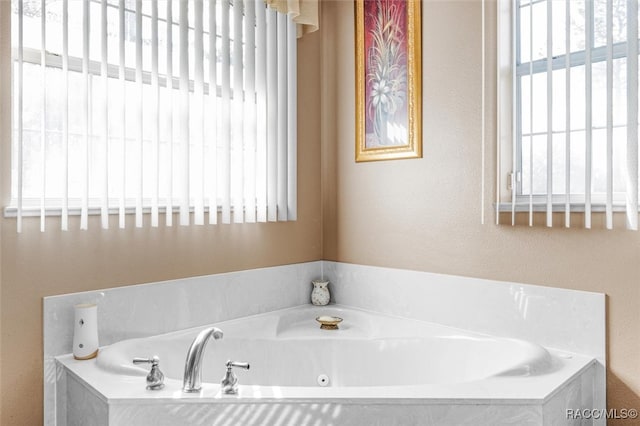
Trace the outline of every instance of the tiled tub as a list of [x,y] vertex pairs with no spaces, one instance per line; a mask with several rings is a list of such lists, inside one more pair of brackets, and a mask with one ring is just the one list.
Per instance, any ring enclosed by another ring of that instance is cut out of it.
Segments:
[[[187,349],[201,327],[145,338],[125,340],[103,348],[95,361],[76,361],[69,355],[57,357],[61,374],[66,376],[67,423],[71,425],[270,425],[414,424],[427,425],[529,425],[572,424],[566,411],[592,407],[595,360],[585,356],[546,349],[534,343],[516,339],[494,337],[421,321],[405,319],[336,305],[325,307],[303,306],[213,324],[224,332],[223,339],[209,341],[203,361],[203,390],[196,394],[182,393],[182,378]],[[160,356],[160,366],[167,379],[163,391],[145,390],[146,369],[131,364],[134,357],[149,357]],[[240,384],[238,396],[221,395],[219,383],[228,359],[250,362],[251,370],[238,372]],[[344,319],[338,330],[321,330],[315,318],[321,315],[333,315]]]

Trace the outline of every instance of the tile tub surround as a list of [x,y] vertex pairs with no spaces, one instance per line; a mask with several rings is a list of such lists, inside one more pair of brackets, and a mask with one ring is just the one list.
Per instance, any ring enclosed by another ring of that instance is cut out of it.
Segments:
[[329,286],[333,297],[339,304],[392,315],[432,322],[448,326],[504,337],[511,337],[535,342],[543,346],[591,356],[605,364],[605,294],[548,287],[407,270],[324,261],[322,265],[322,277],[332,282]]
[[596,358],[594,408],[606,408],[606,341],[605,294],[515,283],[407,270],[324,261],[322,265],[324,278],[329,280],[333,298],[341,304],[382,313],[426,321],[497,336],[517,338],[534,342],[546,347],[590,356]]
[[592,424],[578,419],[567,419],[566,410],[591,407],[594,365],[567,382],[564,387],[544,400],[537,401],[456,399],[376,398],[365,397],[348,399],[330,398],[301,398],[293,400],[277,395],[263,395],[258,399],[252,399],[245,396],[219,396],[219,385],[204,383],[202,395],[190,395],[185,399],[179,399],[169,390],[162,390],[167,395],[151,394],[158,400],[141,403],[136,396],[128,395],[108,399],[83,380],[76,378],[75,373],[85,376],[81,370],[92,369],[88,364],[81,365],[67,356],[63,361],[74,373],[69,373],[68,398],[81,402],[69,408],[69,424],[111,426],[172,426],[185,424],[183,419],[189,419],[189,426],[236,425],[259,426],[274,424],[290,426],[325,425],[330,426],[347,425],[418,425],[431,426],[454,425],[493,426],[543,426],[566,425],[574,426]]
[[99,304],[100,345],[104,345],[128,338],[146,336],[308,303],[312,279],[323,276],[331,281],[332,302],[387,314],[433,322],[494,335],[530,340],[551,348],[588,355],[600,361],[595,368],[596,392],[594,407],[605,407],[605,306],[603,294],[395,269],[322,261],[202,277],[44,298],[45,424],[51,425],[65,417],[64,413],[55,413],[55,380],[65,380],[55,366],[54,356],[71,352],[73,304],[91,301]]
[[61,380],[60,371],[56,371],[55,356],[70,353],[72,348],[74,305],[81,303],[98,303],[98,318],[99,342],[102,347],[127,338],[144,337],[245,316],[276,310],[308,303],[311,290],[311,280],[319,277],[321,272],[321,261],[304,263],[218,274],[87,292],[68,294],[43,298],[44,374],[44,425],[52,425],[65,413],[56,412],[56,381]]
[[[575,355],[569,358],[560,353],[547,354],[551,363],[534,361],[542,353],[533,345],[523,342],[514,353],[513,341],[491,338],[485,356],[478,345],[486,336],[425,322],[394,317],[334,305],[329,308],[302,306],[215,324],[225,331],[226,338],[216,342],[206,357],[202,393],[182,394],[181,365],[170,360],[181,360],[183,348],[202,327],[149,338],[124,341],[105,349],[103,353],[105,365],[100,366],[101,358],[82,363],[67,355],[55,358],[65,367],[69,394],[68,424],[135,425],[139,426],[236,424],[249,425],[287,424],[296,425],[324,425],[415,424],[495,426],[500,424],[529,425],[572,424],[566,421],[566,409],[587,409],[592,407],[594,358]],[[144,380],[146,369],[131,371],[130,360],[141,348],[152,348],[164,361],[165,387],[158,391],[145,391]],[[221,395],[219,383],[228,354],[244,352],[243,359],[251,362],[251,372],[240,373],[239,395]],[[347,324],[341,331],[329,332],[319,329],[313,318],[326,309],[330,309],[344,317]],[[320,370],[337,379],[331,387],[317,386],[314,379]],[[470,351],[479,355],[460,359],[450,352],[452,341],[462,353]],[[411,345],[422,339],[433,352],[431,357]],[[372,344],[380,349],[369,359],[361,353],[370,349]],[[375,357],[386,357],[389,362],[386,369],[379,369],[381,361]],[[476,362],[495,365],[486,369],[479,366],[471,367]],[[300,360],[304,360],[297,370],[289,368]],[[262,354],[277,361],[265,363]],[[394,343],[405,342],[393,349]],[[362,380],[372,384],[364,387]],[[497,351],[507,356],[495,356]]]

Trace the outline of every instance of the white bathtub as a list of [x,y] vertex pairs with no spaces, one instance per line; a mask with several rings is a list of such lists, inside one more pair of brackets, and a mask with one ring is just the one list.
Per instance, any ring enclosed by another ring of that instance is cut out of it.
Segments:
[[[526,375],[547,373],[553,369],[553,359],[547,350],[533,343],[518,340],[489,337],[422,322],[389,317],[341,307],[304,307],[218,324],[225,334],[223,339],[209,342],[203,362],[203,382],[218,383],[225,370],[224,365],[227,360],[248,361],[251,365],[251,370],[238,372],[241,385],[318,387],[317,379],[319,375],[328,375],[331,387],[374,386],[396,386],[464,383],[501,375]],[[131,361],[134,357],[158,355],[161,360],[161,369],[168,378],[182,380],[186,350],[202,327],[149,338],[123,341],[102,349],[97,362],[98,367],[120,374],[146,375],[147,369],[132,365]],[[321,315],[337,316],[345,319],[338,330],[322,330],[314,319]]]
[[[68,355],[57,359],[69,375],[67,398],[69,424],[82,424],[99,417],[97,407],[87,414],[87,389],[97,400],[94,405],[104,405],[105,421],[91,424],[128,425],[299,424],[421,424],[526,425],[545,425],[545,410],[555,410],[555,419],[562,409],[587,407],[593,398],[588,391],[593,385],[594,360],[583,356],[554,351],[526,341],[487,336],[424,322],[387,316],[340,306],[316,307],[308,305],[215,324],[224,331],[224,339],[209,341],[203,361],[203,391],[196,395],[181,392],[184,363],[188,347],[202,327],[147,338],[122,341],[101,349],[96,361],[75,361]],[[146,391],[144,377],[148,370],[131,364],[133,357],[149,357],[160,356],[160,367],[167,379],[165,388],[160,391]],[[249,362],[251,370],[237,372],[240,384],[238,396],[221,395],[219,383],[225,371],[224,364],[228,359]],[[344,319],[339,330],[321,330],[315,318],[320,315],[334,315]],[[328,386],[318,385],[321,374],[329,378]],[[81,394],[80,402],[73,400]]]

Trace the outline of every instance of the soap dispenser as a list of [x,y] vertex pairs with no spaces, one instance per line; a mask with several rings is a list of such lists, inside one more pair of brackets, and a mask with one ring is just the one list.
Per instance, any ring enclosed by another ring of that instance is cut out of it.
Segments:
[[97,305],[94,303],[79,304],[74,306],[75,311],[74,320],[73,348],[72,352],[75,359],[80,360],[88,360],[96,357],[98,353],[98,349],[99,345],[98,340],[97,315]]

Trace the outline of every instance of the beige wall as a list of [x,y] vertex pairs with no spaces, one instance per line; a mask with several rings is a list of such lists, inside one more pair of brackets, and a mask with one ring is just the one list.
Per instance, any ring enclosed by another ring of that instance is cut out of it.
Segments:
[[[4,426],[42,424],[42,297],[51,295],[236,270],[317,260],[321,258],[320,157],[320,121],[319,117],[320,75],[320,34],[306,35],[299,43],[299,82],[298,209],[298,221],[287,223],[178,227],[152,229],[148,226],[137,230],[131,222],[126,230],[117,229],[117,221],[108,232],[100,229],[99,217],[91,218],[89,231],[59,231],[59,218],[49,219],[47,233],[40,234],[36,220],[27,220],[22,234],[17,235],[15,219],[1,219],[0,251],[6,255],[1,258],[0,336],[2,345],[0,350],[1,382],[0,423]],[[0,133],[4,187],[3,199],[7,197],[7,174],[9,138],[7,65],[6,20],[9,2],[0,0],[0,57],[5,58],[0,65],[5,72],[0,75]],[[70,225],[71,229],[78,229],[78,222],[75,218]]]
[[[49,295],[271,265],[326,259],[515,281],[608,293],[609,405],[613,407],[640,408],[640,308],[640,234],[619,230],[613,231],[511,226],[480,225],[480,3],[476,1],[425,1],[423,27],[424,159],[354,164],[353,1],[323,1],[322,31],[304,37],[299,45],[299,220],[293,223],[207,227],[136,229],[102,231],[94,218],[90,231],[57,232],[57,219],[51,219],[49,232],[41,235],[34,220],[27,221],[24,233],[16,235],[14,219],[0,219],[0,424],[5,425],[38,425],[42,417],[42,356],[41,297]],[[7,81],[8,61],[0,61],[0,149],[2,198],[7,199],[9,136]],[[9,55],[5,29],[0,32],[0,58]],[[0,29],[6,28],[7,1],[0,1]],[[489,204],[485,206],[489,223],[492,219]],[[486,177],[491,181],[492,163]],[[489,186],[486,197],[494,197]]]
[[[606,293],[608,297],[608,400],[611,407],[640,409],[640,234],[623,230],[601,230],[602,217],[594,218],[594,230],[495,225],[490,203],[486,203],[487,225],[480,225],[481,132],[481,3],[475,0],[457,1],[425,0],[423,19],[423,159],[358,164],[354,163],[354,32],[353,1],[324,1],[323,18],[323,111],[331,115],[323,117],[323,194],[324,206],[323,253],[325,259],[512,281]],[[494,162],[489,160],[486,197],[493,200]],[[495,114],[490,112],[487,157],[493,159],[492,133]]]

